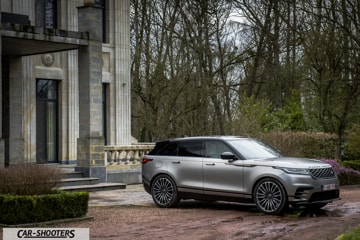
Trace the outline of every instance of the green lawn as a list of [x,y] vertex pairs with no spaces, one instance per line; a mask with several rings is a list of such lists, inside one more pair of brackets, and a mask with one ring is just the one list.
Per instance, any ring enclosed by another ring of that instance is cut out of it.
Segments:
[[345,233],[341,235],[340,235],[338,239],[341,240],[360,240],[360,226],[356,228]]

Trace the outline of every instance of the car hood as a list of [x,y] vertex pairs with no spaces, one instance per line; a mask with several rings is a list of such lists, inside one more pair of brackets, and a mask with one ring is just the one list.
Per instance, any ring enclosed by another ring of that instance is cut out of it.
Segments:
[[327,168],[332,166],[319,160],[303,158],[282,157],[278,158],[263,159],[245,160],[244,163],[246,164],[266,166],[278,167],[295,168]]

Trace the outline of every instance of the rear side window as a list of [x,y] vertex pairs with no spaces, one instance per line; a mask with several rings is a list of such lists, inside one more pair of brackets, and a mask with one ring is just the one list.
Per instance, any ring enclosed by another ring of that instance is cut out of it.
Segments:
[[199,157],[203,157],[203,146],[202,141],[184,141],[180,143],[180,146],[178,152],[178,156],[184,156]]
[[158,155],[173,156],[177,156],[178,144],[177,142],[169,142],[169,144],[159,151],[157,154]]
[[167,140],[165,141],[163,141],[157,142],[154,148],[154,149],[149,152],[149,155],[157,155],[160,151],[161,153],[161,150],[169,144],[169,141]]

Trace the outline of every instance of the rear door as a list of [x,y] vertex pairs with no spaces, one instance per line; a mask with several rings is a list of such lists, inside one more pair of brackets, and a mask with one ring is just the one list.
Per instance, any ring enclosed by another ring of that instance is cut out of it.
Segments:
[[171,167],[170,172],[174,175],[179,191],[193,193],[202,194],[203,190],[202,166],[203,156],[203,141],[199,140],[179,141],[178,157],[172,158],[171,162],[169,167]]

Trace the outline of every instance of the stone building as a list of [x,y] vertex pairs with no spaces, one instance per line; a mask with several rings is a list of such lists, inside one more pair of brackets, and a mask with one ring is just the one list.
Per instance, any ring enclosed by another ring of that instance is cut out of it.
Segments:
[[1,45],[0,113],[0,167],[23,162],[74,164],[88,175],[99,177],[106,182],[106,167],[105,146],[131,145],[130,92],[130,14],[129,0],[0,0],[1,20]]

